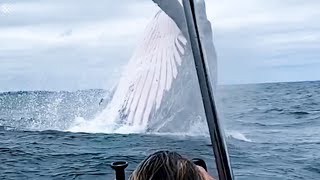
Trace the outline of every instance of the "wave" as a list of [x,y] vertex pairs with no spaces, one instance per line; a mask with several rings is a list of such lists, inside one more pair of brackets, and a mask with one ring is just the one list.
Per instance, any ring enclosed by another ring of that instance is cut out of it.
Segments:
[[265,113],[278,112],[282,112],[285,110],[281,108],[270,108],[272,109],[268,109],[263,112]]
[[294,120],[293,120],[290,122],[280,122],[276,123],[274,122],[272,123],[268,122],[264,123],[260,122],[241,122],[241,125],[246,126],[254,127],[267,128],[290,128],[305,127],[314,126],[318,126],[319,121],[316,121],[320,119],[320,117],[315,117],[313,118],[309,118],[304,120],[300,122],[294,122]]
[[10,126],[4,126],[0,125],[0,131],[17,131],[18,129],[14,127]]
[[[262,113],[277,113],[291,115],[306,115],[310,114],[310,112],[304,111],[292,111],[280,108],[271,108],[266,110]],[[257,110],[259,109],[255,109],[253,110]]]
[[[81,117],[77,117],[74,122],[70,129],[65,130],[68,132],[72,132],[76,133],[81,132],[90,133],[94,133],[117,134],[139,134],[143,133],[144,134],[156,135],[189,136],[196,137],[198,136],[209,137],[209,131],[206,123],[200,118],[196,118],[187,126],[182,131],[178,131],[170,130],[166,129],[165,124],[169,122],[164,121],[162,125],[158,126],[155,130],[154,128],[149,129],[144,126],[140,126],[136,125],[136,126],[121,124],[116,124],[111,121],[106,127],[106,122],[102,121],[93,123],[89,120],[87,120]],[[164,126],[166,130],[164,131],[161,130]]]
[[248,138],[243,134],[241,132],[235,131],[231,131],[226,133],[227,138],[232,138],[242,141],[248,142],[252,142],[254,141]]
[[118,125],[116,122],[112,121],[106,121],[102,118],[93,120],[87,120],[82,117],[76,117],[73,123],[70,128],[65,131],[73,132],[77,132],[96,133],[103,133],[110,134],[108,133],[123,134],[145,133],[145,126],[136,126],[124,125],[120,123]]
[[290,112],[287,114],[300,115],[307,115],[311,113],[304,111],[293,111],[295,112]]

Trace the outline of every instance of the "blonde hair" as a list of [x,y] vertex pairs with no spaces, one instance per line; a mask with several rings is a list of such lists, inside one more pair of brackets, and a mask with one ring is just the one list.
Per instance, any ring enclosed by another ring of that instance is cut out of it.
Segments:
[[165,151],[159,151],[153,154],[152,154],[139,164],[132,174],[129,180],[203,180],[201,173],[195,164],[189,160],[183,157],[179,154],[175,152]]

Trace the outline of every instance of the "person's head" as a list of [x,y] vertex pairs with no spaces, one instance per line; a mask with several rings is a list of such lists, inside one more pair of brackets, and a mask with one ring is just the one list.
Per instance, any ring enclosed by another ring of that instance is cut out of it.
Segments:
[[140,163],[136,169],[132,174],[130,178],[132,180],[189,180],[205,180],[200,169],[191,161],[183,157],[179,154],[175,152],[165,151],[159,151],[153,154],[152,154]]

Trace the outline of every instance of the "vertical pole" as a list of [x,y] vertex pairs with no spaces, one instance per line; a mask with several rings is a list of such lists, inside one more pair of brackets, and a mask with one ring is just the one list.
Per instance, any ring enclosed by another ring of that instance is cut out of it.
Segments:
[[233,180],[233,174],[230,163],[226,145],[224,138],[224,134],[219,121],[213,95],[213,88],[210,82],[209,75],[204,56],[202,49],[203,45],[201,43],[199,31],[197,24],[195,5],[194,0],[183,0],[183,4],[185,12],[190,40],[190,42],[192,49],[199,83],[203,102],[204,107],[206,115],[207,122],[209,129],[211,141],[213,146],[213,150],[215,155],[215,159],[220,180]]

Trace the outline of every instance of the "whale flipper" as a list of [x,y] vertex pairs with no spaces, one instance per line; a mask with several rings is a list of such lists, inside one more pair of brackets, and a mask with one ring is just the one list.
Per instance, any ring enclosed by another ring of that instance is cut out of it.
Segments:
[[124,74],[120,81],[116,92],[112,100],[118,101],[121,99],[119,110],[121,119],[126,119],[124,123],[128,125],[146,126],[150,115],[151,111],[159,108],[165,92],[170,90],[172,83],[177,76],[178,72],[178,68],[182,63],[183,59],[182,56],[185,52],[185,48],[187,41],[173,20],[166,14],[163,11],[159,11],[155,16],[151,23],[147,27],[145,31],[143,40],[140,43],[129,62]]

